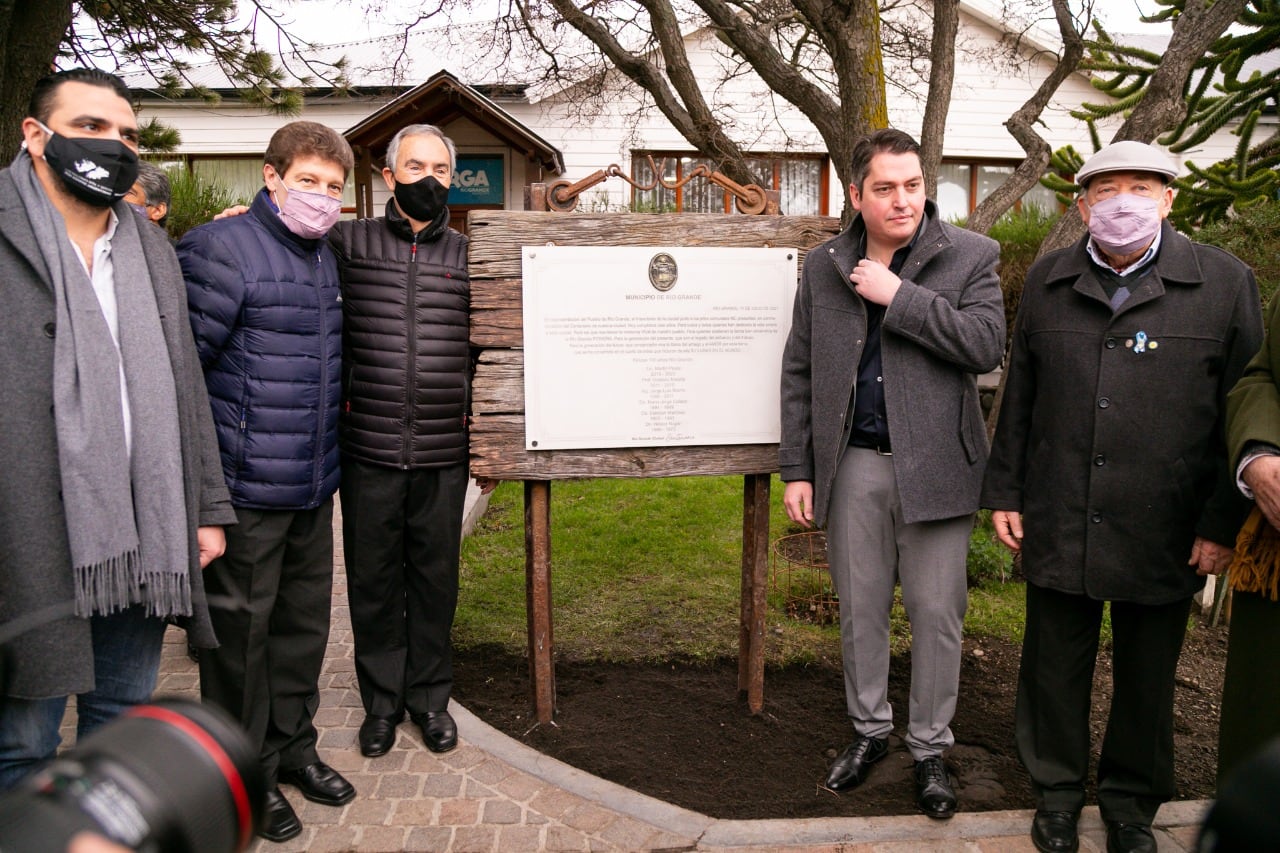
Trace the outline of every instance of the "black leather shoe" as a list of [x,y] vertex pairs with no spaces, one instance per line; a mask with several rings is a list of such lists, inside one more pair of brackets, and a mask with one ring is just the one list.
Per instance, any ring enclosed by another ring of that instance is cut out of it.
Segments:
[[412,715],[412,719],[421,729],[426,746],[433,752],[438,753],[448,752],[457,746],[457,731],[455,722],[447,711],[440,711]]
[[354,787],[336,771],[323,762],[318,761],[302,768],[279,772],[280,781],[297,787],[306,799],[325,805],[337,806],[342,805],[352,800],[356,793]]
[[393,747],[396,739],[396,727],[401,718],[397,716],[385,717],[367,714],[359,730],[358,737],[359,747],[362,754],[367,757],[376,757],[384,755]]
[[283,842],[301,834],[302,826],[294,809],[278,788],[274,788],[266,793],[264,813],[258,835],[272,842]]
[[930,756],[915,763],[914,773],[916,782],[918,807],[929,817],[936,819],[950,819],[956,811],[957,799],[941,756]]
[[1156,853],[1157,845],[1151,829],[1148,825],[1107,821],[1107,853]]
[[836,792],[853,788],[865,781],[870,765],[878,761],[886,755],[888,750],[887,739],[860,736],[832,763],[824,783],[825,787]]
[[1031,837],[1034,845],[1039,853],[1076,853],[1079,847],[1077,827],[1078,814],[1074,812],[1037,810],[1033,819]]

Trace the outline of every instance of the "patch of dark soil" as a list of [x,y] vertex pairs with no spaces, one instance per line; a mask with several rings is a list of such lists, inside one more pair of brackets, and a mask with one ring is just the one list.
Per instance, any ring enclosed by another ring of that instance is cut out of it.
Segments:
[[[859,789],[838,796],[820,786],[828,764],[852,738],[838,662],[767,670],[763,713],[753,716],[736,696],[737,663],[606,664],[562,659],[555,664],[558,714],[554,725],[533,725],[526,659],[487,648],[457,649],[455,660],[455,698],[491,725],[534,748],[578,768],[679,806],[719,818],[748,819],[907,814],[916,812],[909,754],[898,736],[891,737],[891,751]],[[948,756],[962,810],[981,811],[1033,807],[1028,780],[1017,759],[1013,742],[1013,711],[1019,648],[984,637],[965,641],[958,708],[952,726],[958,743]],[[1199,625],[1189,634],[1179,667],[1175,732],[1179,799],[1199,799],[1213,796],[1226,630]],[[1094,767],[1110,700],[1110,661],[1105,655],[1099,660],[1093,698]],[[895,656],[891,664],[890,697],[901,727],[907,706],[910,656]]]

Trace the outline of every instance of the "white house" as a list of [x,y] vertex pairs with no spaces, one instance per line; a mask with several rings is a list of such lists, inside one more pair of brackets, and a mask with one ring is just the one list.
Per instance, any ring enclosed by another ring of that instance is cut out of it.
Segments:
[[[386,72],[388,52],[401,50],[394,38],[326,47],[323,58],[346,55],[355,95],[339,98],[326,89],[308,88],[301,117],[326,124],[347,135],[360,159],[346,202],[351,212],[379,214],[389,196],[377,172],[388,138],[405,123],[428,122],[441,126],[457,145],[461,160],[449,203],[457,223],[473,208],[523,209],[525,186],[532,181],[577,180],[613,163],[642,183],[650,182],[648,155],[663,161],[668,178],[680,177],[701,160],[637,87],[621,80],[599,113],[583,118],[577,88],[534,85],[512,78],[527,56],[510,63],[501,46],[486,42],[493,30],[479,24],[428,31],[412,40],[397,78]],[[1023,153],[1002,124],[1033,92],[1055,63],[1055,37],[1032,27],[1014,48],[992,0],[961,2],[955,84],[946,130],[938,200],[944,216],[963,216],[1013,170]],[[686,49],[709,102],[741,145],[750,152],[762,185],[781,192],[783,213],[839,215],[845,198],[820,137],[804,116],[751,73],[731,74],[735,61],[708,29],[686,33]],[[176,154],[200,174],[216,176],[247,197],[261,187],[261,155],[273,131],[290,118],[249,106],[230,95],[217,107],[192,99],[172,101],[158,97],[143,74],[125,78],[140,98],[140,120],[155,118],[179,130],[183,141]],[[659,189],[643,192],[613,178],[583,195],[582,206],[589,209],[634,209],[726,210],[724,193],[697,181],[678,191]],[[1071,143],[1084,153],[1090,149],[1086,128],[1068,113],[1083,102],[1107,99],[1079,72],[1066,81],[1042,116],[1041,132],[1053,148]],[[890,123],[919,136],[925,92],[918,73],[888,62]],[[1204,166],[1231,155],[1238,140],[1224,129],[1198,150],[1181,155]],[[196,71],[210,88],[231,88],[211,65]],[[1024,200],[1047,207],[1055,205],[1051,192],[1037,187]]]

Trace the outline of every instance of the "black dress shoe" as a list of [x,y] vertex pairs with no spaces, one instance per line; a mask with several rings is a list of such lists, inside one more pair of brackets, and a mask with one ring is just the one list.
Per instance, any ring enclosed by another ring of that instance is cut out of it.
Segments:
[[864,782],[870,765],[878,761],[888,752],[887,739],[860,736],[832,763],[824,783],[825,788],[835,791],[848,790]]
[[272,842],[282,842],[295,837],[301,833],[302,827],[296,813],[289,802],[276,787],[266,793],[262,824],[258,831],[258,835]]
[[1077,827],[1078,816],[1076,812],[1038,810],[1033,818],[1031,837],[1034,845],[1039,853],[1076,853],[1079,846]]
[[361,754],[367,757],[376,757],[384,755],[393,747],[396,739],[396,727],[401,718],[397,716],[386,717],[367,714],[359,730],[358,739]]
[[929,756],[915,763],[914,773],[916,782],[918,807],[929,817],[936,819],[948,819],[954,815],[957,805],[957,799],[949,778],[943,759],[939,756]]
[[1149,825],[1107,821],[1107,853],[1156,853],[1157,845]]
[[318,761],[304,767],[279,773],[280,781],[297,787],[306,799],[325,805],[337,806],[342,805],[352,800],[356,793],[354,787],[336,771],[323,762]]
[[455,748],[457,744],[457,731],[455,722],[447,711],[439,711],[412,715],[412,721],[421,728],[425,744],[432,752],[439,753],[447,752]]

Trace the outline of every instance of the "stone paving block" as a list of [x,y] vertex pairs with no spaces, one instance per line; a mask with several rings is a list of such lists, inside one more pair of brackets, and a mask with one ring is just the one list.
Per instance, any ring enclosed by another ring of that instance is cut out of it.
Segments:
[[337,707],[328,707],[322,706],[314,713],[313,722],[318,729],[324,729],[332,727],[344,727],[348,725],[349,710]]
[[474,825],[478,822],[479,812],[479,805],[476,801],[463,799],[441,801],[439,811],[438,824],[444,826],[467,826]]
[[526,810],[525,815],[525,823],[529,825],[540,825],[550,823],[550,819],[540,813],[530,810]]
[[[420,737],[415,738],[407,734],[407,730],[402,728],[399,741],[403,746],[409,758],[407,767],[411,772],[427,773],[452,772],[453,768],[441,760],[441,756],[431,752],[422,746]],[[415,727],[413,732],[417,733]]]
[[170,674],[166,680],[166,689],[170,691],[193,691],[198,690],[198,674],[194,672],[186,673],[179,673],[175,672]]
[[462,789],[463,777],[448,773],[431,773],[424,777],[420,795],[425,797],[448,798],[459,796]]
[[524,803],[530,799],[546,784],[542,781],[522,772],[517,771],[512,773],[495,785],[497,791],[517,802]]
[[552,819],[558,819],[571,810],[586,803],[584,799],[558,788],[548,786],[531,800],[529,806],[538,812]]
[[410,829],[403,848],[407,851],[430,851],[430,853],[437,853],[448,850],[454,830],[449,827],[423,826]]
[[465,784],[462,796],[473,799],[488,799],[497,796],[496,792],[491,788],[478,782],[473,779],[467,778]]
[[375,796],[380,799],[404,799],[417,797],[421,789],[422,777],[416,774],[396,773],[382,775]]
[[320,729],[317,746],[322,749],[350,751],[360,756],[356,742],[357,730],[345,727]]
[[326,826],[340,824],[344,807],[334,807],[308,801],[290,796],[289,800],[293,805],[303,826]]
[[598,833],[616,818],[616,813],[593,804],[584,804],[571,810],[562,816],[561,820],[566,824],[572,827],[590,833]]
[[391,824],[403,826],[422,826],[434,824],[447,825],[444,821],[436,821],[436,813],[440,804],[434,800],[399,800],[393,802],[393,810],[390,820]]
[[[468,769],[476,766],[489,758],[487,754],[476,747],[466,744],[461,744],[455,750],[438,756],[442,762],[452,767],[460,769]],[[417,733],[419,742],[421,742],[420,733]]]
[[558,853],[570,851],[589,851],[589,845],[585,834],[565,826],[547,826],[544,844],[546,853]]
[[588,838],[589,844],[589,849],[594,853],[616,853],[622,849],[597,837]]
[[344,775],[348,772],[359,772],[365,770],[366,760],[356,749],[332,749],[322,746],[323,750],[320,755],[320,759]]
[[362,851],[397,851],[403,849],[407,831],[404,827],[396,826],[375,826],[371,827],[362,827],[356,840],[357,848]]
[[475,827],[460,827],[455,830],[452,844],[450,848],[450,853],[494,853],[497,849],[497,829],[493,827],[479,826]]
[[654,827],[627,817],[619,817],[599,832],[599,836],[604,840],[627,850],[642,850],[649,849],[651,839],[657,834]]
[[1035,847],[1030,838],[1029,833],[1018,836],[1007,836],[979,839],[976,844],[981,853],[1035,853]]
[[520,822],[523,810],[518,804],[500,799],[486,801],[483,805],[481,822],[485,824],[515,824]]
[[470,768],[467,774],[472,778],[487,785],[492,786],[506,778],[512,772],[510,767],[495,759],[490,759]]
[[305,849],[310,853],[341,853],[347,851],[355,850],[357,845],[356,838],[357,833],[354,828],[342,826],[322,827],[309,842]]
[[392,803],[388,800],[358,798],[346,807],[347,811],[342,818],[341,823],[348,826],[377,825],[382,825],[387,823],[392,810]]
[[503,826],[498,829],[498,850],[504,853],[518,853],[518,851],[536,851],[542,849],[542,830],[537,826]]

